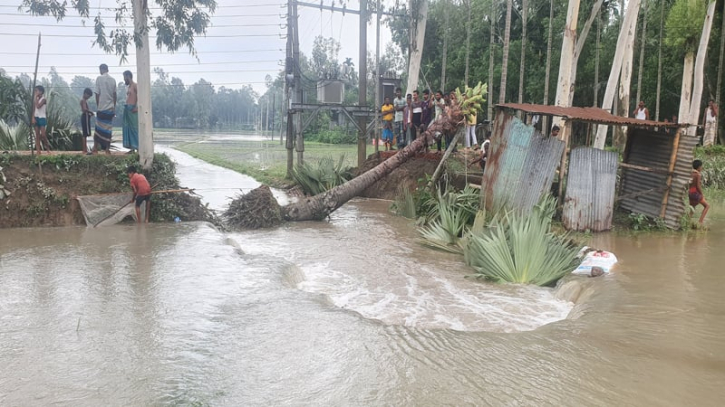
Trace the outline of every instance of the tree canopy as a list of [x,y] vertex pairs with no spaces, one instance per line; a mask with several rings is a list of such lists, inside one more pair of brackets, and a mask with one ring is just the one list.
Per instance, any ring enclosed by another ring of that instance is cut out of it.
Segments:
[[[190,53],[195,54],[194,41],[195,36],[205,34],[216,7],[216,0],[153,0],[157,7],[151,9],[147,7],[147,0],[117,0],[115,7],[109,7],[114,13],[113,19],[119,28],[108,29],[105,22],[108,17],[103,15],[99,12],[93,19],[93,28],[96,38],[93,45],[97,45],[106,52],[118,54],[124,61],[128,55],[128,47],[132,42],[139,43],[138,33],[129,30],[124,27],[129,20],[133,20],[133,3],[136,2],[143,5],[149,28],[156,31],[156,46],[160,49],[165,48],[172,53],[186,47]],[[66,0],[22,0],[21,7],[27,10],[31,15],[46,16],[53,16],[60,22],[70,10],[75,11],[80,17],[91,18],[89,0],[70,0],[70,6]]]

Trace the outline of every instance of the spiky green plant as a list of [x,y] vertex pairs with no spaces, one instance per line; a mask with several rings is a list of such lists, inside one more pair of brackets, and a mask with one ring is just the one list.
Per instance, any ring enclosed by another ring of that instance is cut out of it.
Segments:
[[573,270],[579,263],[577,256],[580,248],[571,241],[567,235],[559,235],[551,232],[551,208],[554,204],[544,201],[528,214],[513,212],[495,215],[487,226],[472,229],[471,233],[465,238],[464,255],[467,263],[474,268],[476,277],[488,279],[499,282],[506,282],[546,286],[552,284]]
[[450,202],[443,196],[439,196],[439,201],[437,207],[437,218],[432,221],[420,230],[422,237],[421,243],[426,246],[437,249],[462,254],[463,252],[461,247],[458,243],[466,228],[469,216],[465,208]]
[[319,160],[316,164],[311,164],[307,161],[301,166],[295,168],[292,174],[294,179],[307,195],[317,195],[346,182],[352,178],[349,170],[344,168],[345,158],[343,154],[337,162],[331,157],[326,157]]
[[406,185],[401,188],[399,188],[398,193],[392,207],[393,210],[397,215],[405,217],[409,219],[415,219],[417,216],[416,204],[416,200],[414,195]]
[[28,134],[27,127],[23,126],[17,126],[11,127],[1,120],[0,121],[0,149],[10,151],[28,150]]

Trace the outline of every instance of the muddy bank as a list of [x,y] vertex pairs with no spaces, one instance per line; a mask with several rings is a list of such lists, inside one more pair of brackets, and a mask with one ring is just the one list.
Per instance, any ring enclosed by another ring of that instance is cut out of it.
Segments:
[[[0,165],[5,178],[4,186],[11,194],[0,201],[0,228],[86,225],[81,210],[75,196],[123,192],[130,191],[126,168],[138,160],[136,155],[114,156],[59,155],[36,157],[2,154],[0,158]],[[183,220],[214,221],[213,215],[201,202],[199,198],[186,193],[154,194],[152,201],[151,220],[157,222],[169,221],[177,217]],[[172,190],[181,188],[175,174],[175,165],[166,155],[157,154],[151,171],[145,174],[155,190]]]
[[[442,155],[435,152],[417,155],[365,190],[360,196],[370,198],[393,200],[404,187],[413,192],[420,185],[425,183],[428,177],[432,176],[440,162]],[[468,174],[463,174],[453,169],[464,169],[467,156],[462,153],[450,157],[446,165],[450,183],[457,189],[463,189],[468,182],[480,185],[481,179],[480,167],[471,167]],[[356,169],[354,173],[356,176],[369,170],[394,155],[395,151],[390,152],[380,152],[379,156],[375,154],[370,155],[361,169]],[[468,160],[473,159],[470,154]]]

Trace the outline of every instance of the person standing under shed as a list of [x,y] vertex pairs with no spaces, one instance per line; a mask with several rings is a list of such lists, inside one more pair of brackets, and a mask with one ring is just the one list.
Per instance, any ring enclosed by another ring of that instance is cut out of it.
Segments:
[[711,98],[706,109],[703,117],[703,121],[705,129],[703,141],[703,146],[708,147],[714,145],[717,132],[717,122],[718,108],[714,101]]
[[117,99],[116,84],[115,80],[108,74],[108,66],[104,64],[99,65],[100,75],[96,80],[96,88],[95,93],[97,109],[95,130],[94,135],[94,143],[93,154],[97,153],[99,146],[102,150],[106,150],[106,154],[110,154],[110,149],[112,138],[112,123],[115,116],[115,111]]

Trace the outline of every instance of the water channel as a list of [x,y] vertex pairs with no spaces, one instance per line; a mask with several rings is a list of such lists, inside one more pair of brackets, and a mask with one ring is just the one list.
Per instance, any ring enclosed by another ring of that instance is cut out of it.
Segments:
[[[470,272],[458,257],[427,250],[416,243],[415,226],[388,213],[388,202],[358,199],[335,212],[329,221],[289,224],[274,230],[225,234],[204,223],[121,225],[102,229],[70,228],[2,230],[0,236],[0,406],[130,406],[181,405],[242,406],[254,405],[417,406],[467,405],[518,406],[720,406],[725,398],[725,271],[725,210],[712,211],[708,233],[660,235],[597,234],[592,245],[615,252],[620,260],[616,273],[596,279],[580,278],[583,289],[576,304],[561,298],[554,290],[485,284],[465,277]],[[236,188],[255,188],[254,180],[172,151],[183,185],[198,188],[211,207],[221,208]]]

